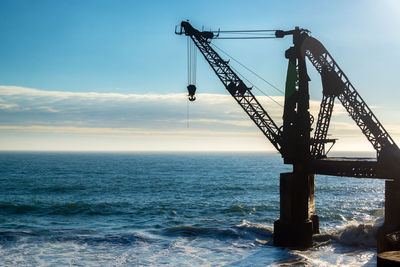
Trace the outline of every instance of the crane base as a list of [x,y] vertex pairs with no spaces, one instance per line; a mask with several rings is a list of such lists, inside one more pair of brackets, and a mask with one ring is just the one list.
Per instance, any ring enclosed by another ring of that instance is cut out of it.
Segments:
[[314,188],[314,175],[300,172],[295,172],[291,173],[281,173],[280,178],[280,219],[274,222],[274,245],[279,246],[305,248],[312,246],[312,235],[319,232],[318,226],[319,222],[318,217],[315,213]]

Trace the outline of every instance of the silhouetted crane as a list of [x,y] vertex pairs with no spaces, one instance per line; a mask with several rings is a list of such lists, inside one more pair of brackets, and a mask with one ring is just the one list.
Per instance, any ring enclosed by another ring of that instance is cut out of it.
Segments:
[[[281,153],[285,164],[293,164],[295,169],[299,168],[304,169],[311,173],[362,178],[397,178],[400,168],[400,150],[388,133],[359,94],[336,62],[322,44],[316,39],[309,35],[309,31],[297,27],[293,30],[288,31],[276,30],[273,37],[269,34],[243,37],[221,37],[220,34],[241,32],[264,33],[272,30],[228,31],[200,31],[192,27],[189,22],[183,21],[177,34],[188,36],[199,50],[227,90],[274,146]],[[282,38],[287,35],[293,35],[293,46],[284,53],[289,62],[286,85],[283,118],[283,127],[278,127],[266,110],[262,106],[246,84],[231,68],[228,61],[224,60],[211,46],[212,39],[229,39]],[[325,145],[330,142],[334,143],[336,139],[327,139],[327,136],[335,98],[339,99],[351,117],[356,123],[377,152],[377,160],[372,160],[344,158],[327,158],[327,152]],[[309,98],[308,85],[309,79],[306,67],[306,57],[321,75],[323,91],[323,96],[313,138],[310,137],[312,118],[309,112]],[[195,88],[189,84],[189,98],[194,101]]]

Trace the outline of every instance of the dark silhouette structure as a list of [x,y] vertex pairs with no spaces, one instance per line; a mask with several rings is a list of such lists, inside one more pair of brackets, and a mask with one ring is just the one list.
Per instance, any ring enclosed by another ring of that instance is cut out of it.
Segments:
[[[400,229],[400,150],[383,126],[372,112],[327,50],[319,41],[309,35],[309,31],[297,27],[293,30],[288,31],[276,30],[273,35],[246,37],[246,39],[261,38],[282,38],[289,35],[293,37],[293,46],[286,50],[285,56],[288,60],[288,65],[282,128],[278,127],[253,94],[251,90],[231,68],[228,61],[224,60],[211,46],[211,39],[242,39],[243,37],[220,37],[221,33],[233,33],[238,31],[200,31],[192,27],[187,21],[182,21],[179,31],[175,30],[176,34],[189,36],[228,91],[283,157],[284,163],[293,165],[293,172],[280,174],[280,217],[274,224],[274,244],[278,246],[301,247],[308,247],[312,245],[312,235],[319,232],[318,217],[315,213],[314,190],[314,175],[319,174],[360,178],[370,178],[387,179],[385,194],[385,224],[379,229],[378,242],[378,252],[389,249],[387,235]],[[328,139],[327,136],[335,98],[340,101],[347,111],[377,152],[377,159],[341,158],[328,158],[327,144],[335,144],[335,139]],[[323,95],[313,136],[311,137],[313,119],[309,112],[309,78],[307,72],[306,57],[321,75]],[[189,98],[194,101],[194,91],[189,88]],[[271,30],[263,31],[239,31],[242,32],[266,32]]]

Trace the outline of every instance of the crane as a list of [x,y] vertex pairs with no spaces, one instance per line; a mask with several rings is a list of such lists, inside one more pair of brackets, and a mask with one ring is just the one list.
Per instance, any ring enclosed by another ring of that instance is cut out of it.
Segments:
[[[181,30],[178,34],[184,34],[190,37],[191,39],[203,55],[227,90],[269,140],[278,151],[281,151],[281,137],[282,135],[281,131],[264,108],[262,106],[257,99],[243,81],[232,69],[229,65],[227,61],[223,60],[220,56],[210,45],[209,40],[214,37],[214,33],[206,31],[201,32],[193,28],[188,22],[184,21],[181,24]],[[189,98],[193,98],[193,88],[189,84],[188,90],[190,86],[189,94]]]
[[[212,39],[225,39],[218,36],[221,31],[200,31],[196,29],[187,21],[181,21],[180,31],[175,31],[176,34],[188,36],[193,42],[209,64],[226,89],[282,156],[285,164],[300,165],[311,173],[362,178],[391,178],[395,179],[400,170],[398,166],[400,159],[400,150],[392,138],[365,102],[325,47],[316,39],[311,37],[308,30],[298,28],[288,31],[276,30],[274,38],[282,38],[288,35],[293,36],[293,42],[294,46],[286,50],[285,56],[289,61],[286,84],[283,120],[283,126],[279,127],[260,103],[247,85],[231,68],[228,61],[223,59],[211,46]],[[336,139],[327,139],[328,131],[336,97],[340,101],[347,111],[377,152],[377,160],[371,160],[340,158],[327,158],[326,143],[334,143]],[[313,138],[310,137],[312,118],[309,112],[308,76],[305,61],[306,57],[310,61],[321,76],[323,95]],[[193,100],[195,88],[191,87],[189,91],[189,97]]]

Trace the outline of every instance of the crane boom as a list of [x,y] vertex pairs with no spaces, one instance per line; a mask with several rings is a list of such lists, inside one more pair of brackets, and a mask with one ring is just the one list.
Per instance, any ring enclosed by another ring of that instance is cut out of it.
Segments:
[[248,115],[278,151],[281,152],[281,138],[282,134],[280,128],[275,123],[253,94],[252,95],[251,88],[247,87],[240,77],[232,70],[227,61],[223,60],[215,50],[210,45],[209,39],[213,38],[214,34],[211,32],[201,32],[193,28],[189,23],[185,21],[181,23],[181,31],[176,34],[184,34],[190,37],[202,54],[222,83],[232,96]]
[[[324,89],[324,97],[332,98],[337,97],[348,112],[351,117],[356,123],[369,141],[375,149],[379,155],[382,149],[391,147],[397,150],[399,149],[389,134],[370,109],[344,73],[340,68],[333,58],[321,43],[314,38],[309,37],[304,40],[304,52],[307,57],[320,74],[322,78],[322,82],[328,84],[329,88]],[[325,117],[332,113],[333,101],[331,107],[325,109],[324,115]]]
[[[332,113],[334,98],[338,98],[350,116],[358,126],[377,152],[377,165],[376,166],[366,168],[370,175],[389,178],[396,178],[400,170],[399,161],[400,163],[400,149],[351,83],[348,78],[340,68],[336,62],[323,45],[316,39],[309,36],[303,41],[303,52],[320,74],[324,88],[323,93],[323,99],[331,99],[332,105],[327,105],[327,108],[323,109],[324,100],[321,104],[321,109],[320,118],[326,117],[325,124],[317,125],[316,134],[317,131],[326,136],[328,128],[330,117]],[[321,154],[321,147],[315,149],[316,155]]]
[[[293,164],[295,168],[317,173],[340,176],[386,178],[395,178],[400,171],[400,150],[391,137],[356,90],[347,77],[323,45],[316,39],[308,35],[309,31],[298,27],[290,31],[275,31],[275,38],[281,38],[287,35],[293,35],[294,46],[288,49],[284,55],[289,59],[288,75],[287,86],[288,94],[285,93],[285,103],[283,121],[283,129],[279,128],[243,81],[210,45],[211,39],[218,38],[212,31],[199,31],[191,26],[188,22],[184,21],[181,25],[180,32],[174,31],[178,34],[188,36],[200,51],[215,73],[228,91],[273,145],[282,155],[286,164]],[[362,160],[355,161],[330,159],[326,161],[325,143],[333,142],[337,139],[327,139],[327,135],[336,97],[337,97],[377,152],[377,161],[373,162]],[[309,59],[321,76],[323,88],[323,95],[315,131],[314,138],[310,138],[311,124],[312,119],[309,112],[308,74],[306,69],[305,58]],[[289,75],[294,65],[295,67],[296,75]],[[193,93],[189,92],[189,96],[194,96],[194,89]]]

